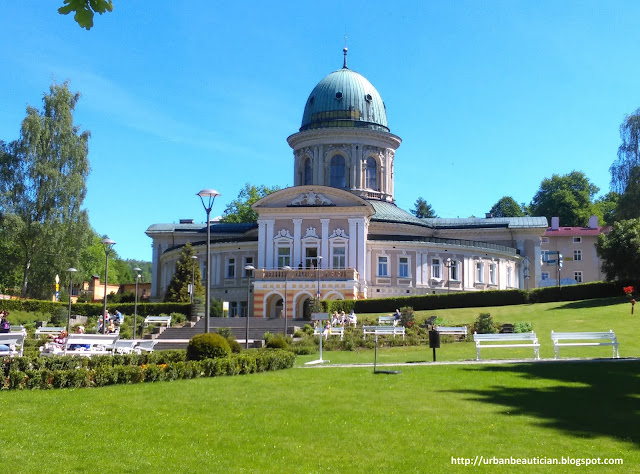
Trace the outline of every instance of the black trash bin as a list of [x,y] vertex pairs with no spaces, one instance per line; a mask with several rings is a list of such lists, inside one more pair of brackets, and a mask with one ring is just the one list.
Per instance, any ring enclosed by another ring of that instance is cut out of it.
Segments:
[[431,330],[428,332],[429,336],[429,347],[433,349],[438,348],[440,348],[440,333],[435,330]]

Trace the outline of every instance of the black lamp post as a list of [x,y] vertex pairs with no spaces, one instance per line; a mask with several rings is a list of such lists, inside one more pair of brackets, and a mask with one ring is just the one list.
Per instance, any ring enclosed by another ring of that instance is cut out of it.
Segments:
[[530,264],[530,260],[529,257],[524,256],[526,257],[523,260],[523,276],[525,280],[526,285],[526,289],[528,292],[529,288],[530,268],[529,269]]
[[103,309],[103,334],[107,334],[107,324],[106,320],[107,308],[107,294],[108,272],[108,262],[109,254],[111,253],[112,247],[116,242],[107,237],[100,242],[104,245],[106,258],[105,269],[104,296]]
[[323,257],[322,256],[318,256],[316,257],[317,277],[317,299],[319,302],[321,297],[320,288],[320,269],[321,261]]
[[141,269],[137,267],[133,269],[136,273],[136,281],[135,296],[134,315],[133,338],[134,339],[136,339],[137,319],[137,314],[138,294],[139,280],[141,276],[140,274],[141,270]]
[[247,312],[246,317],[245,340],[245,348],[248,349],[249,347],[249,341],[248,337],[249,333],[249,325],[250,305],[251,283],[251,279],[256,268],[252,265],[246,265],[244,268],[247,273],[248,278],[247,295]]
[[191,257],[192,261],[192,276],[191,293],[190,295],[191,299],[191,303],[192,305],[194,300],[195,284],[195,267],[198,257],[194,255],[194,256]]
[[71,309],[72,299],[71,301],[72,289],[73,277],[73,273],[77,272],[77,270],[76,269],[71,267],[66,270],[69,274],[69,297],[68,318],[66,330],[68,335],[69,333],[70,327]]
[[288,331],[287,322],[287,300],[288,278],[289,272],[292,268],[287,265],[282,267],[282,270],[286,271],[285,272],[285,283],[284,306],[284,331],[285,337],[287,334],[287,329]]
[[[210,238],[210,215],[215,198],[221,195],[216,190],[210,189],[205,189],[196,194],[200,197],[207,216],[206,222],[207,228],[206,273],[207,277],[206,281],[205,312],[205,333],[209,333],[210,317],[210,294],[211,280],[210,249],[211,245]],[[205,202],[205,198],[207,198],[206,204]]]
[[452,265],[453,267],[453,262],[451,258],[447,257],[445,261],[445,266],[448,270],[447,275],[447,284],[448,290],[447,292],[449,295],[450,291],[451,269]]

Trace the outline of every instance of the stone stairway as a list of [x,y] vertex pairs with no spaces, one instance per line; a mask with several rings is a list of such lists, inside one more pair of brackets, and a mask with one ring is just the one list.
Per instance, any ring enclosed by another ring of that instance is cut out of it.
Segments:
[[[204,319],[200,319],[194,327],[172,328],[167,329],[157,336],[155,350],[186,348],[188,340],[197,334],[203,333],[205,328],[205,323]],[[270,332],[275,334],[284,332],[284,319],[280,318],[250,318],[249,323],[249,341],[256,340],[262,340],[265,332]],[[210,332],[217,332],[219,328],[229,328],[237,340],[244,341],[246,329],[246,318],[242,317],[230,318],[224,318],[212,317],[210,320]],[[293,326],[301,328],[306,324],[309,324],[309,321],[294,319],[289,319],[287,323],[289,335],[293,333]]]

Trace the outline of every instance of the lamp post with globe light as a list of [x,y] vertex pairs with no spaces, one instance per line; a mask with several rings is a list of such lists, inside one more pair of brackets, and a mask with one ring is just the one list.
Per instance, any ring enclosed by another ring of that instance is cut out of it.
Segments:
[[249,320],[250,312],[251,280],[253,276],[253,272],[255,271],[255,267],[252,265],[246,265],[244,268],[247,273],[248,278],[247,293],[247,311],[246,318],[245,341],[245,348],[248,349],[249,347]]
[[213,189],[203,189],[197,194],[201,199],[201,201],[206,212],[207,239],[206,260],[206,279],[205,312],[205,333],[209,333],[210,319],[210,299],[211,277],[210,252],[211,248],[210,233],[210,215],[215,198],[221,194]]
[[288,278],[289,272],[292,268],[288,265],[287,265],[282,267],[282,270],[286,271],[285,272],[285,282],[284,305],[284,331],[285,337],[287,334],[287,329],[288,331],[287,322],[287,300]]
[[107,309],[107,295],[108,273],[108,260],[113,246],[116,242],[106,237],[100,243],[104,245],[106,258],[105,269],[104,296],[103,307],[103,312],[102,316],[103,322],[103,334],[107,334],[107,323],[106,319]]
[[70,326],[71,311],[72,297],[71,299],[72,293],[73,273],[77,272],[77,270],[76,269],[71,267],[66,270],[68,272],[69,276],[69,292],[68,296],[69,296],[68,318],[66,329],[68,335],[69,334]]
[[141,273],[141,268],[137,267],[133,269],[136,273],[136,279],[135,296],[134,315],[133,338],[134,339],[136,339],[137,319],[138,294],[139,280],[141,276],[140,271]]

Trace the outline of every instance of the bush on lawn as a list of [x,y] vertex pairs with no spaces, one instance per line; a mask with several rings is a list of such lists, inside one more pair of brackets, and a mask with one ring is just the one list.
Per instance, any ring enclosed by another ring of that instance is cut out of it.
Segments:
[[285,336],[281,334],[276,334],[278,335],[273,336],[268,339],[266,343],[266,347],[272,349],[282,349],[287,350],[290,348],[290,344]]
[[498,332],[498,327],[494,322],[492,317],[490,313],[481,313],[476,320],[474,326],[473,330],[479,334],[492,334]]
[[226,339],[219,334],[213,333],[207,333],[194,336],[189,342],[186,353],[187,357],[187,360],[201,360],[210,358],[213,359],[226,357],[231,353],[231,349]]
[[517,333],[522,333],[531,332],[532,330],[532,323],[530,322],[517,322],[515,323],[514,324],[514,332]]

